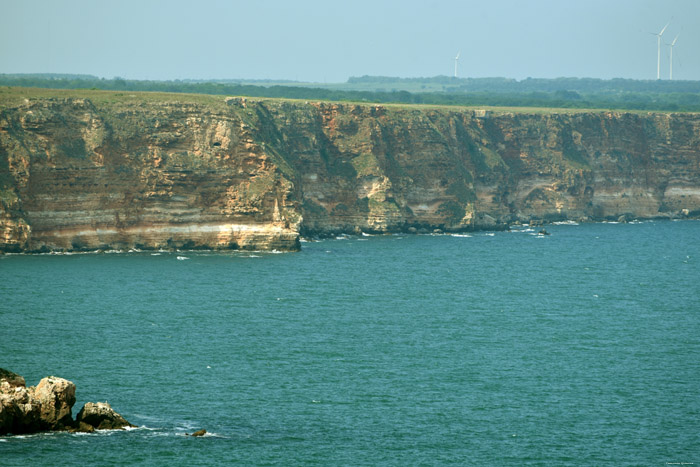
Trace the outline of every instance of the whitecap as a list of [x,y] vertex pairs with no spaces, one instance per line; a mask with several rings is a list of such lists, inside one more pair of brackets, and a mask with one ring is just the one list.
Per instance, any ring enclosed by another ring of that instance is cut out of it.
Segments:
[[473,235],[465,234],[451,234],[452,237],[465,238],[471,238],[472,236]]
[[150,427],[143,425],[135,427],[124,427],[124,430],[129,431],[157,431],[162,429],[160,428],[156,428]]
[[[200,437],[206,438],[210,437],[219,438],[227,438],[219,433],[211,432],[208,431],[203,435]],[[188,437],[192,437],[191,433]]]
[[486,233],[485,236],[491,236],[491,237],[495,236],[495,233]]
[[362,236],[367,237],[372,236],[374,235],[364,232],[362,232]]
[[157,256],[161,255],[161,253],[151,253],[151,256]]
[[183,421],[179,423],[178,429],[183,430],[197,430],[199,425],[198,425],[193,422],[185,421]]
[[571,220],[565,220],[567,221],[563,221],[553,222],[554,225],[571,225],[575,226],[579,225],[579,223],[575,221]]
[[177,256],[177,260],[186,260],[190,259],[189,257],[181,256]]

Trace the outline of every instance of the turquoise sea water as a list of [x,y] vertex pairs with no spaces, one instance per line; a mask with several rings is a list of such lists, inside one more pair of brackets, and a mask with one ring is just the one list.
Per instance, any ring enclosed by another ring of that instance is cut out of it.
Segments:
[[[626,224],[553,225],[545,238],[527,230],[465,236],[389,236],[355,237],[304,243],[301,253],[143,253],[11,256],[0,257],[0,366],[22,374],[31,385],[50,374],[73,380],[78,387],[74,415],[86,401],[107,401],[140,429],[87,435],[60,433],[0,438],[0,465],[126,464],[163,465],[210,465],[236,463],[243,465],[444,465],[665,465],[669,462],[700,462],[700,221]],[[201,439],[184,436],[202,427],[211,434]]]

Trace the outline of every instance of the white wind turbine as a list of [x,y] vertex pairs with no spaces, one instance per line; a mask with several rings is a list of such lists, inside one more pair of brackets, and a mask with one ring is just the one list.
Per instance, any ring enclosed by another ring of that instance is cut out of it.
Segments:
[[670,70],[669,79],[672,80],[673,72],[672,73],[673,67],[673,49],[675,45],[680,33],[679,32],[674,39],[671,44],[666,44],[670,46]]
[[461,52],[462,51],[459,51],[454,59],[455,60],[454,69],[454,77],[457,78],[457,70],[458,62]]
[[664,27],[661,31],[661,32],[657,34],[655,33],[650,33],[657,36],[657,80],[661,79],[660,78],[660,66],[661,44],[661,38],[666,29],[670,23],[669,21]]

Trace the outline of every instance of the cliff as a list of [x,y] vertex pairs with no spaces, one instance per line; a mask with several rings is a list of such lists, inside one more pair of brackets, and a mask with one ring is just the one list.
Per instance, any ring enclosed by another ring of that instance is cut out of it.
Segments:
[[689,114],[545,111],[541,110],[487,111],[462,108],[328,103],[170,94],[21,90],[0,90],[0,251],[32,251],[139,248],[224,248],[298,250],[299,235],[439,229],[450,231],[503,228],[510,222],[699,216],[700,212],[700,114]]

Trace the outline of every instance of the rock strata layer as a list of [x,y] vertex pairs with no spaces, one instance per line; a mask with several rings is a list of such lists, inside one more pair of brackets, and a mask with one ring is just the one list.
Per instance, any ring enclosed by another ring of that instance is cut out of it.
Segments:
[[52,376],[42,379],[36,387],[26,387],[24,378],[14,373],[0,368],[0,435],[33,433],[44,431],[58,431],[65,430],[90,432],[96,429],[116,429],[133,426],[120,415],[113,411],[108,403],[87,403],[79,413],[77,419],[73,421],[71,411],[75,401],[75,385],[70,381]]
[[66,250],[186,248],[298,250],[300,235],[369,232],[500,229],[513,222],[697,217],[700,213],[700,115],[687,113],[563,112],[550,111],[490,112],[467,109],[322,103],[195,96],[84,92],[81,99],[57,90],[54,97],[0,98],[0,251],[24,252]]

